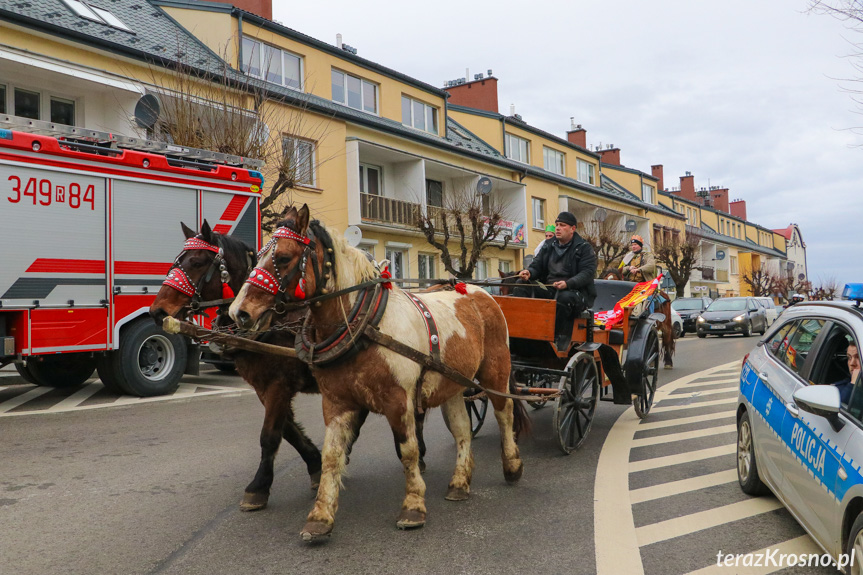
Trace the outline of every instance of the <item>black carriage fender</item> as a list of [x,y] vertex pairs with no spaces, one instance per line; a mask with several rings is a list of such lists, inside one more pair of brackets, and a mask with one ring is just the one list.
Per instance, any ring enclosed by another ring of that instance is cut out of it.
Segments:
[[642,396],[644,391],[642,384],[642,377],[643,361],[650,332],[655,329],[655,322],[650,318],[639,320],[636,325],[629,334],[629,344],[627,348],[626,360],[624,363],[623,368],[626,384],[631,394]]

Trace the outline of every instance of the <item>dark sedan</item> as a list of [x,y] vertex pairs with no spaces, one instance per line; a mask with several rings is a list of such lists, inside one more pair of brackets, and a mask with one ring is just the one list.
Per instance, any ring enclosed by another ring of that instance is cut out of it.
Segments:
[[683,329],[684,333],[692,333],[696,332],[696,323],[697,319],[708,307],[712,303],[712,299],[707,297],[693,297],[691,298],[681,298],[675,299],[672,303],[672,307],[681,317],[683,321]]
[[767,320],[765,311],[752,297],[732,297],[715,300],[698,318],[696,323],[698,337],[703,338],[710,334],[722,335],[732,333],[740,333],[746,338],[756,331],[763,335],[767,329]]

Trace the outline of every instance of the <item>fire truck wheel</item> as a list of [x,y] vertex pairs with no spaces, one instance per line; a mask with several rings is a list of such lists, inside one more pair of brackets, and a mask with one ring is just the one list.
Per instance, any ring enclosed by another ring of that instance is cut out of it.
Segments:
[[83,383],[92,376],[96,366],[96,360],[88,354],[69,353],[41,357],[41,361],[32,359],[27,362],[27,370],[38,385],[57,387],[69,387],[79,385]]
[[143,397],[162,395],[173,393],[178,387],[185,368],[188,352],[185,339],[178,335],[167,334],[147,317],[132,323],[122,332],[120,349],[110,354],[110,373],[106,373],[108,379],[113,382],[124,392],[128,394]]
[[30,373],[29,369],[25,365],[21,363],[16,363],[15,366],[16,370],[23,379],[27,382],[33,384],[38,385],[38,383],[33,377]]

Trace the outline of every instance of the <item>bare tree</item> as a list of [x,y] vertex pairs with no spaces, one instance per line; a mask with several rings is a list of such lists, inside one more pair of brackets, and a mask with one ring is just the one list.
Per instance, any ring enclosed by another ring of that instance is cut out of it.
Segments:
[[777,291],[781,291],[782,279],[771,272],[764,263],[758,268],[745,269],[740,275],[740,280],[747,286],[748,286],[754,297],[761,297],[770,296]]
[[669,240],[658,240],[654,246],[654,257],[657,263],[664,267],[674,283],[678,294],[682,296],[693,270],[698,269],[700,254],[700,239],[694,234],[687,234],[683,240],[676,236]]
[[[428,206],[425,214],[417,213],[417,227],[423,234],[427,242],[440,252],[443,268],[456,277],[462,279],[472,278],[477,263],[482,257],[484,250],[496,242],[502,242],[497,248],[504,250],[512,237],[505,233],[501,222],[507,219],[507,205],[494,199],[491,195],[480,195],[474,190],[466,187],[457,189],[443,197],[443,207]],[[451,252],[451,242],[457,243],[457,248]]]
[[317,168],[334,157],[323,157],[320,144],[328,135],[330,117],[310,112],[306,94],[287,97],[269,88],[265,82],[232,69],[224,55],[219,70],[203,70],[186,62],[182,47],[178,46],[176,59],[168,67],[155,63],[150,64],[150,83],[160,102],[159,120],[148,136],[177,145],[205,149],[265,161],[265,183],[260,204],[262,227],[266,232],[272,232],[284,209],[293,202],[293,191],[303,187],[313,187]]
[[597,277],[609,268],[614,268],[628,251],[630,243],[627,232],[623,229],[613,220],[607,218],[603,221],[591,220],[578,226],[581,237],[591,245],[598,258]]
[[820,276],[818,285],[812,285],[809,292],[811,300],[829,300],[831,301],[839,297],[841,291],[841,287],[837,279],[833,276],[829,276],[825,278],[821,277]]

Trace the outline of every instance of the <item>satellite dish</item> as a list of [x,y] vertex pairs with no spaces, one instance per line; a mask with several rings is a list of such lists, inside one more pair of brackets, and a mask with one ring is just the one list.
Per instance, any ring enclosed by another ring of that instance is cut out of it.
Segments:
[[357,247],[361,242],[363,238],[361,229],[356,226],[350,226],[344,231],[344,236],[348,244],[352,247]]
[[476,189],[477,193],[481,195],[485,195],[489,194],[492,190],[493,184],[489,177],[484,176],[479,179],[476,185]]
[[134,115],[135,121],[138,127],[145,129],[152,129],[155,125],[159,117],[161,109],[161,104],[158,98],[153,94],[144,94],[138,101],[135,106]]
[[791,261],[787,261],[789,262],[786,262],[786,270],[790,272],[791,271],[793,271],[795,267],[795,263]]
[[608,215],[606,210],[602,208],[596,208],[594,215],[594,220],[601,223],[606,221]]
[[802,281],[805,280],[806,277],[804,273],[802,273],[798,275],[798,280]]
[[633,232],[637,229],[637,224],[635,220],[626,220],[625,228],[627,232]]
[[724,250],[717,250],[715,259],[719,261],[724,260],[726,256],[726,254]]

